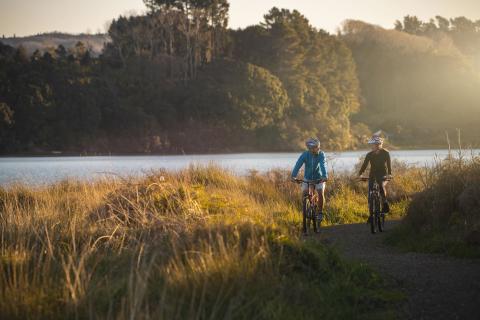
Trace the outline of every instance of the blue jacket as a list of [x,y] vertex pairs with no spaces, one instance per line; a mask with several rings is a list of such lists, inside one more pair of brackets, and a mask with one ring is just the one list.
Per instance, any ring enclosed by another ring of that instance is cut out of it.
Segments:
[[308,151],[306,151],[301,154],[294,167],[292,173],[292,177],[296,177],[301,167],[305,164],[304,180],[315,180],[323,178],[328,178],[328,175],[326,167],[326,157],[324,152],[320,151],[318,155],[315,155]]

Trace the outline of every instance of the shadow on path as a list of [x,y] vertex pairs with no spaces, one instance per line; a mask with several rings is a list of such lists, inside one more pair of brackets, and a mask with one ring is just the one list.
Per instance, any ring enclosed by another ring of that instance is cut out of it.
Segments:
[[401,222],[397,221],[386,221],[386,233],[370,234],[369,224],[355,224],[334,226],[322,228],[322,232],[319,236],[322,242],[335,247],[348,259],[368,264],[378,271],[394,279],[397,284],[404,289],[408,297],[404,310],[404,317],[408,319],[480,319],[480,260],[459,259],[436,254],[428,254],[408,252],[404,253],[384,244],[384,237],[389,231]]

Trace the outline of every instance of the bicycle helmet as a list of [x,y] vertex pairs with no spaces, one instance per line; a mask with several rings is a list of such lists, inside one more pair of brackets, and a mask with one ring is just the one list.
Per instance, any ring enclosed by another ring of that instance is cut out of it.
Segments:
[[315,148],[316,147],[320,147],[320,141],[318,139],[314,138],[309,138],[305,143],[306,147],[309,149]]
[[368,142],[368,144],[374,144],[378,145],[383,144],[384,140],[383,138],[378,135],[374,134]]

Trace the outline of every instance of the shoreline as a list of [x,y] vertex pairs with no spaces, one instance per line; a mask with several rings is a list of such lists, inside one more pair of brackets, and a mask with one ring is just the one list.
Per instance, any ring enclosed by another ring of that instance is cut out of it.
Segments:
[[[81,153],[69,152],[52,152],[48,153],[44,152],[34,153],[18,153],[0,154],[0,159],[11,158],[43,158],[66,157],[64,158],[73,157],[128,157],[151,156],[200,156],[231,155],[254,154],[279,154],[303,152],[305,150],[291,150],[289,151],[234,151],[195,153],[94,153],[96,152],[90,153],[85,152]],[[444,146],[435,146],[413,147],[388,146],[385,148],[391,151],[424,151],[449,150],[449,148]],[[370,150],[369,148],[360,148],[358,149],[336,150],[321,150],[328,154],[337,153],[360,152],[366,152]],[[480,150],[480,148],[464,148],[460,149],[456,148],[451,148],[452,153],[460,151],[467,152],[473,150]]]

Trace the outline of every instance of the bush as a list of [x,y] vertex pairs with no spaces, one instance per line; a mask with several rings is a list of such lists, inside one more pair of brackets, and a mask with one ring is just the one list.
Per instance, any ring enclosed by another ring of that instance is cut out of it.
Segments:
[[445,253],[461,257],[480,257],[480,157],[465,158],[461,155],[457,157],[450,156],[447,160],[440,162],[433,168],[425,170],[423,178],[425,190],[414,195],[408,207],[407,214],[401,227],[389,237],[387,241],[408,250]]
[[413,198],[408,211],[406,222],[412,227],[419,231],[438,230],[450,230],[454,229],[460,232],[465,233],[480,229],[480,158],[476,157],[469,159],[452,157],[440,163],[428,173],[427,180],[427,188]]

